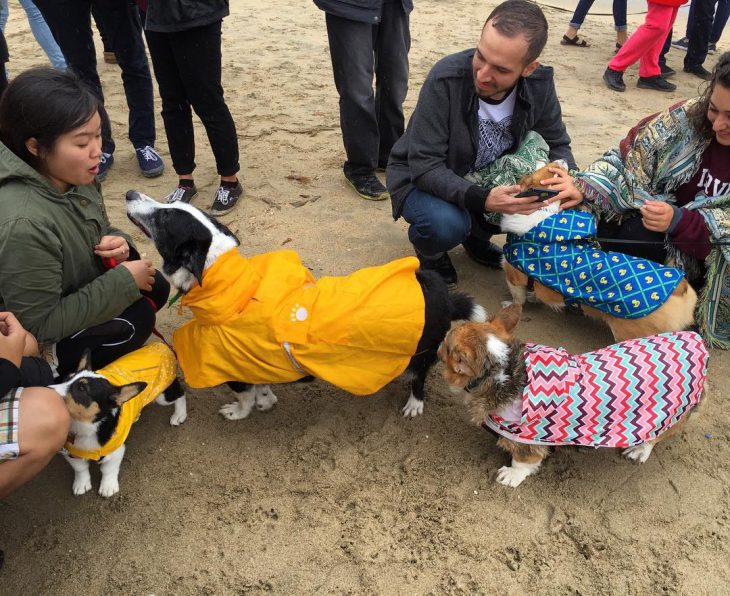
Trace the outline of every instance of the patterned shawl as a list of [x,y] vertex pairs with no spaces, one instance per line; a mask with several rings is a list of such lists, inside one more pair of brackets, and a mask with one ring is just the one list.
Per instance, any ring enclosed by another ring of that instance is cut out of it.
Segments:
[[[617,149],[611,149],[584,171],[577,174],[576,185],[584,194],[585,202],[599,217],[609,220],[633,217],[646,200],[660,200],[675,203],[674,191],[692,178],[699,168],[705,149],[709,146],[710,140],[701,138],[690,125],[686,112],[700,100],[696,98],[644,119],[632,129]],[[702,333],[711,346],[730,349],[730,245],[716,245],[706,259],[707,279],[698,303],[698,318]],[[697,199],[686,208],[698,211],[706,221],[713,243],[730,243],[730,193],[718,197]],[[698,268],[694,258],[683,255],[668,243],[668,264],[689,270]]]

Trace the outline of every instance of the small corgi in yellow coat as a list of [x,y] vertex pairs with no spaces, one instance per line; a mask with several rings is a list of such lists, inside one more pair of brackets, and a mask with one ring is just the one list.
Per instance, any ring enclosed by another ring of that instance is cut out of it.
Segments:
[[194,318],[174,332],[173,341],[186,382],[192,387],[210,387],[225,383],[236,393],[237,401],[220,408],[224,417],[233,420],[247,417],[254,406],[261,410],[269,409],[277,401],[267,384],[285,383],[312,376],[358,396],[375,393],[403,372],[412,374],[411,395],[402,411],[406,417],[423,413],[424,383],[428,370],[436,361],[436,351],[454,319],[484,320],[487,313],[468,296],[457,292],[450,293],[444,280],[435,272],[421,270],[418,259],[410,256],[377,266],[364,268],[342,277],[315,277],[295,252],[283,249],[247,258],[238,252],[239,240],[226,226],[190,205],[180,202],[165,205],[136,192],[127,192],[127,215],[152,240],[163,259],[161,271],[184,296],[182,304],[191,310]]
[[76,373],[64,383],[51,386],[64,399],[71,417],[71,430],[63,453],[75,472],[73,491],[76,496],[91,490],[89,460],[99,461],[102,476],[99,494],[108,498],[119,491],[118,472],[125,450],[125,442],[133,424],[139,417],[142,409],[153,401],[162,405],[174,405],[175,409],[169,423],[176,426],[184,422],[187,416],[186,399],[181,385],[176,376],[177,363],[171,350],[162,343],[152,343],[121,357],[105,367],[94,372],[89,368],[89,352],[84,355]]

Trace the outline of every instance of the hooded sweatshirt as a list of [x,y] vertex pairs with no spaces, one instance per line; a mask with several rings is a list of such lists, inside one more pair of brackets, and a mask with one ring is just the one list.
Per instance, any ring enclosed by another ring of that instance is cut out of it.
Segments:
[[98,184],[74,187],[65,193],[60,192],[43,176],[0,143],[0,310],[14,312],[24,327],[42,343],[55,342],[88,327],[110,320],[141,297],[133,277],[127,269],[119,266],[107,271],[93,249],[103,235],[122,235],[134,249],[131,238],[110,225]]
[[311,374],[357,396],[374,393],[403,372],[414,355],[423,331],[425,312],[423,292],[415,274],[420,262],[414,257],[403,258],[378,267],[361,269],[345,277],[324,277],[316,280],[294,252],[283,250],[246,258],[233,249],[223,254],[204,272],[201,285],[193,286],[181,303],[192,310],[195,319],[175,330],[173,344],[188,385],[195,388],[216,386],[230,380],[259,384],[290,382]]

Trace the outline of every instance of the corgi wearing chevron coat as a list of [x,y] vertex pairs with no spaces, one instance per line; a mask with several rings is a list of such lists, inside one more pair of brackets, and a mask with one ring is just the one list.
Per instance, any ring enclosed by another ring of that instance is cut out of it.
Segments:
[[699,334],[692,332],[673,332],[620,342],[598,350],[578,355],[568,354],[564,349],[520,342],[511,335],[521,316],[521,306],[512,304],[484,323],[467,323],[454,328],[447,335],[438,351],[439,358],[445,363],[444,376],[452,391],[463,394],[473,422],[500,435],[496,445],[512,454],[512,462],[498,471],[497,482],[515,488],[529,475],[536,473],[552,446],[567,445],[622,448],[624,457],[643,464],[657,443],[675,434],[702,397],[707,373],[708,351]]

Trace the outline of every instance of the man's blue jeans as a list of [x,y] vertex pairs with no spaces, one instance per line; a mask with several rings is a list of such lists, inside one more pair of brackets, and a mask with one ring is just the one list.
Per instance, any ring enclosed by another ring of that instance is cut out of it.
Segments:
[[472,225],[471,216],[467,210],[428,193],[415,189],[407,195],[402,212],[403,218],[410,224],[408,232],[410,242],[414,245],[417,253],[427,257],[437,257],[462,243],[470,234]]
[[[66,70],[66,63],[63,54],[60,49],[39,10],[35,5],[32,0],[19,0],[21,5],[27,14],[27,18],[33,34],[37,41],[48,57],[53,67],[59,70]],[[8,0],[0,0],[0,27],[4,32],[9,13]]]

